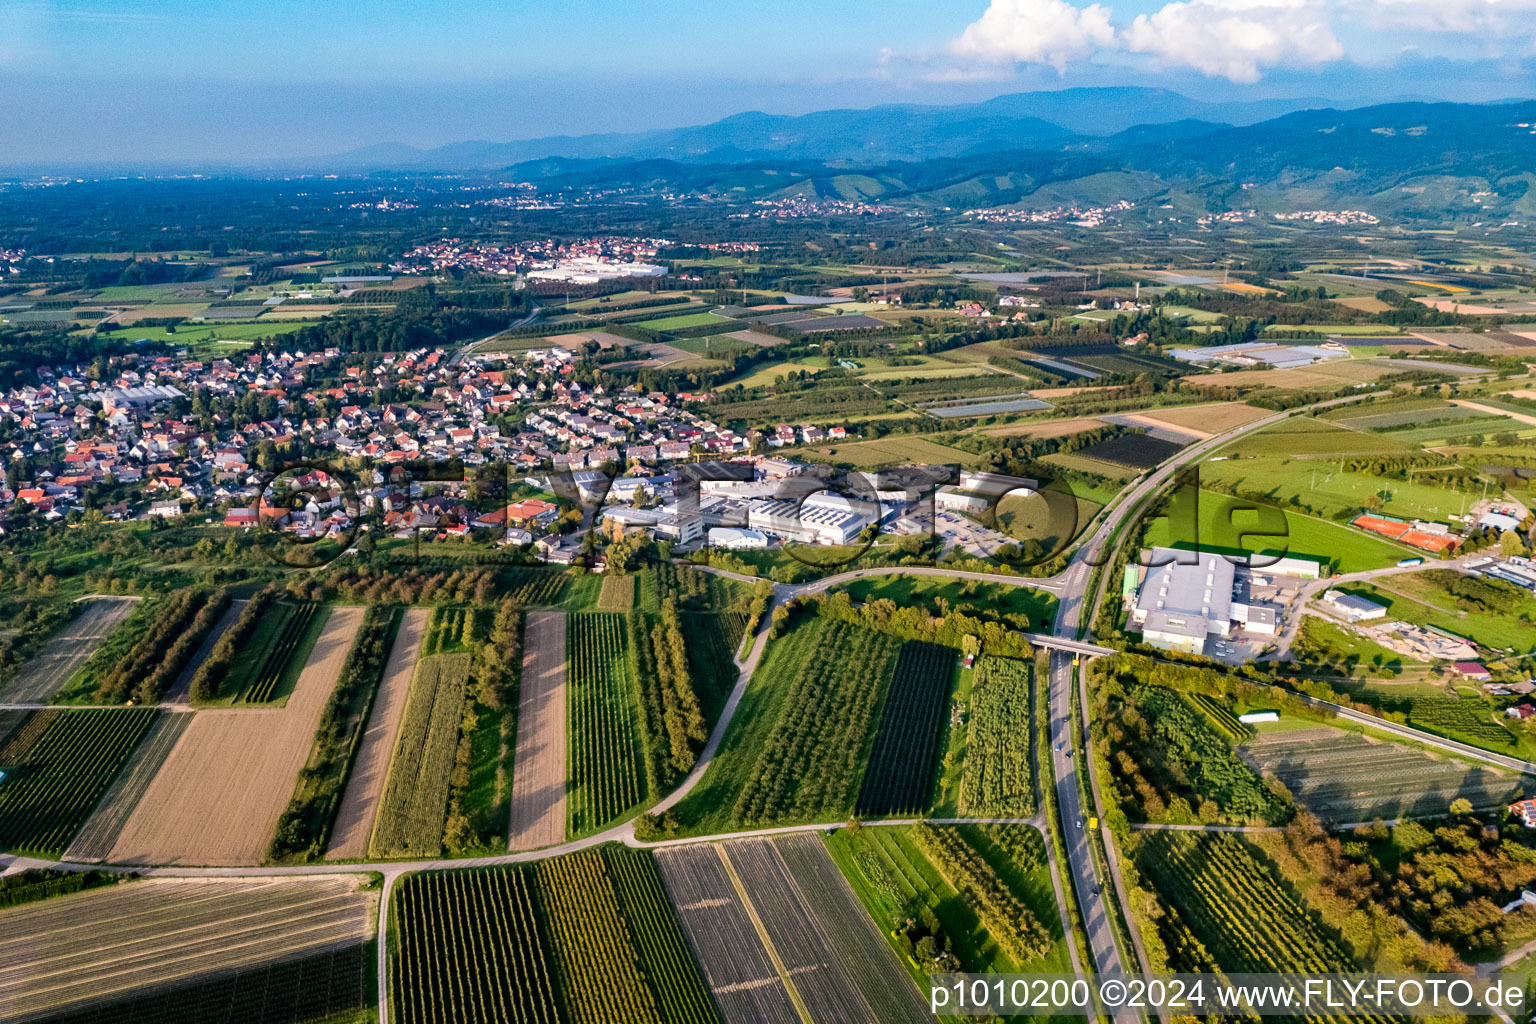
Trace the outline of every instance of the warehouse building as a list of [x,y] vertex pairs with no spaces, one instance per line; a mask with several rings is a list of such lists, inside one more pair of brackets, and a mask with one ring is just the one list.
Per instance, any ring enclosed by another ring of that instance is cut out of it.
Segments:
[[801,501],[793,499],[776,499],[752,502],[748,509],[748,528],[800,543],[835,545],[851,544],[865,528],[878,521],[879,509],[877,504],[830,494],[815,494]]

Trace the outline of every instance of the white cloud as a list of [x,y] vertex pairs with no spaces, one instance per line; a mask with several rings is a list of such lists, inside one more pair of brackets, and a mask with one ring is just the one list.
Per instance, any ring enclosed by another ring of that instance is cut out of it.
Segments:
[[1163,67],[1190,67],[1206,74],[1246,83],[1256,81],[1268,67],[1316,65],[1345,57],[1342,34],[1356,60],[1395,40],[1413,39],[1415,52],[1430,54],[1461,50],[1470,44],[1489,56],[1510,56],[1529,51],[1536,42],[1536,0],[1166,0],[1160,8],[1128,21],[1114,19],[1114,11],[1098,2],[1081,8],[1068,0],[990,0],[988,8],[951,43],[950,54],[989,64],[1022,63],[1048,65],[1063,73],[1069,65],[1112,51],[1136,53]]
[[1175,0],[1150,15],[1139,15],[1119,36],[1126,49],[1151,55],[1162,64],[1193,67],[1205,74],[1247,83],[1257,81],[1263,68],[1278,65],[1318,64],[1340,58],[1345,51],[1333,32],[1326,8],[1309,0]]
[[1340,0],[1341,12],[1350,19],[1380,29],[1474,36],[1491,44],[1507,40],[1487,37],[1530,37],[1536,34],[1536,0]]
[[1048,64],[1062,72],[1070,62],[1089,57],[1099,50],[1114,47],[1115,34],[1110,22],[1110,11],[1096,3],[1080,9],[1063,0],[991,0],[990,5],[980,19],[968,26],[951,48],[957,53],[991,62],[1018,62]]

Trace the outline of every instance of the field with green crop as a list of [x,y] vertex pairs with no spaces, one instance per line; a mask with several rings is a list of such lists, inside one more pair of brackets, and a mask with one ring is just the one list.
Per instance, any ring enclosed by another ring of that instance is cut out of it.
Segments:
[[1382,500],[1380,511],[1403,518],[1420,518],[1445,521],[1448,516],[1462,513],[1477,500],[1477,494],[1432,486],[1433,475],[1423,473],[1418,480],[1398,480],[1340,469],[1337,463],[1300,459],[1277,453],[1200,465],[1201,480],[1214,482],[1245,493],[1263,494],[1267,499],[1283,506],[1296,496],[1318,514],[1330,519],[1361,510],[1373,496]]
[[851,810],[870,742],[875,712],[881,700],[900,645],[896,639],[855,626],[806,617],[769,645],[703,781],[675,809],[679,821],[690,831],[708,832],[796,821],[839,820]]
[[566,686],[569,720],[569,787],[566,795],[570,835],[577,836],[592,832],[637,807],[647,799],[643,727],[639,705],[639,680],[630,678],[624,616],[607,613],[572,614],[568,621],[568,665]]
[[389,966],[392,1018],[404,1024],[435,1023],[451,1012],[453,1020],[596,1024],[618,1021],[661,1024],[717,1024],[719,1020],[648,853],[610,846],[524,866],[410,875],[396,888],[391,909],[399,941],[391,949]]
[[1234,441],[1215,454],[1229,458],[1281,452],[1294,457],[1315,457],[1364,456],[1382,454],[1403,454],[1413,449],[1389,435],[1352,430],[1320,418],[1293,416]]
[[970,693],[959,801],[960,812],[969,816],[994,817],[1029,817],[1036,809],[1033,765],[1031,756],[1032,716],[1031,663],[985,655],[978,660]]
[[242,655],[232,662],[228,678],[220,688],[239,703],[266,703],[288,696],[331,611],[310,602],[297,603],[284,601],[275,603],[262,615]]
[[1360,967],[1316,919],[1313,913],[1256,851],[1231,833],[1159,832],[1138,832],[1133,856],[1143,876],[1161,894],[1164,913],[1156,925],[1173,958],[1169,969],[1183,971],[1270,972],[1349,972]]
[[385,786],[380,798],[369,844],[369,857],[437,856],[442,850],[448,798],[470,666],[469,654],[449,654],[419,659],[402,716]]
[[159,712],[152,708],[123,709],[42,710],[33,712],[11,732],[0,753],[5,779],[0,785],[0,848],[55,858],[63,854]]
[[975,972],[1062,972],[1070,969],[1043,840],[1030,825],[925,826],[843,828],[825,837],[826,845],[866,909],[882,925],[897,919],[899,911],[916,912],[911,925],[888,936],[921,985],[929,967],[913,960],[923,937],[934,936],[938,947],[956,956],[961,970]]

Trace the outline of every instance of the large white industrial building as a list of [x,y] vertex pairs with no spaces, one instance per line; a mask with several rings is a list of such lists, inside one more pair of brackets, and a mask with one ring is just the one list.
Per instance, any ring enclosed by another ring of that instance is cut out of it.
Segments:
[[748,525],[751,529],[778,536],[786,540],[807,543],[835,545],[852,543],[866,527],[878,521],[879,509],[878,504],[831,494],[814,494],[801,501],[793,499],[776,499],[753,502],[749,508]]

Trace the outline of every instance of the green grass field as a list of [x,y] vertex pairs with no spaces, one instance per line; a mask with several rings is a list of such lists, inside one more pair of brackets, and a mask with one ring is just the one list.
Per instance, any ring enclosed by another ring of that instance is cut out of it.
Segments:
[[1444,521],[1447,516],[1463,512],[1478,499],[1476,493],[1459,492],[1416,481],[1395,480],[1340,469],[1336,463],[1299,459],[1284,455],[1259,455],[1253,458],[1200,464],[1201,479],[1226,485],[1245,493],[1259,493],[1282,506],[1296,496],[1324,517],[1333,518],[1362,508],[1372,495],[1383,499],[1382,511],[1391,515]]
[[649,330],[660,331],[674,330],[715,324],[730,323],[732,318],[720,316],[710,312],[693,313],[661,317],[654,319],[637,322],[635,325]]
[[1293,416],[1233,442],[1214,455],[1229,458],[1281,452],[1293,457],[1313,456],[1332,457],[1355,455],[1400,454],[1411,450],[1411,446],[1388,435],[1351,430],[1320,418]]
[[1242,509],[1245,502],[1212,492],[1183,490],[1177,495],[1167,514],[1151,521],[1145,533],[1143,545],[1193,549],[1198,539],[1199,550],[1238,555],[1252,553],[1287,554],[1331,563],[1339,573],[1390,566],[1411,554],[1410,550],[1354,529],[1315,518],[1267,506],[1257,511]]

